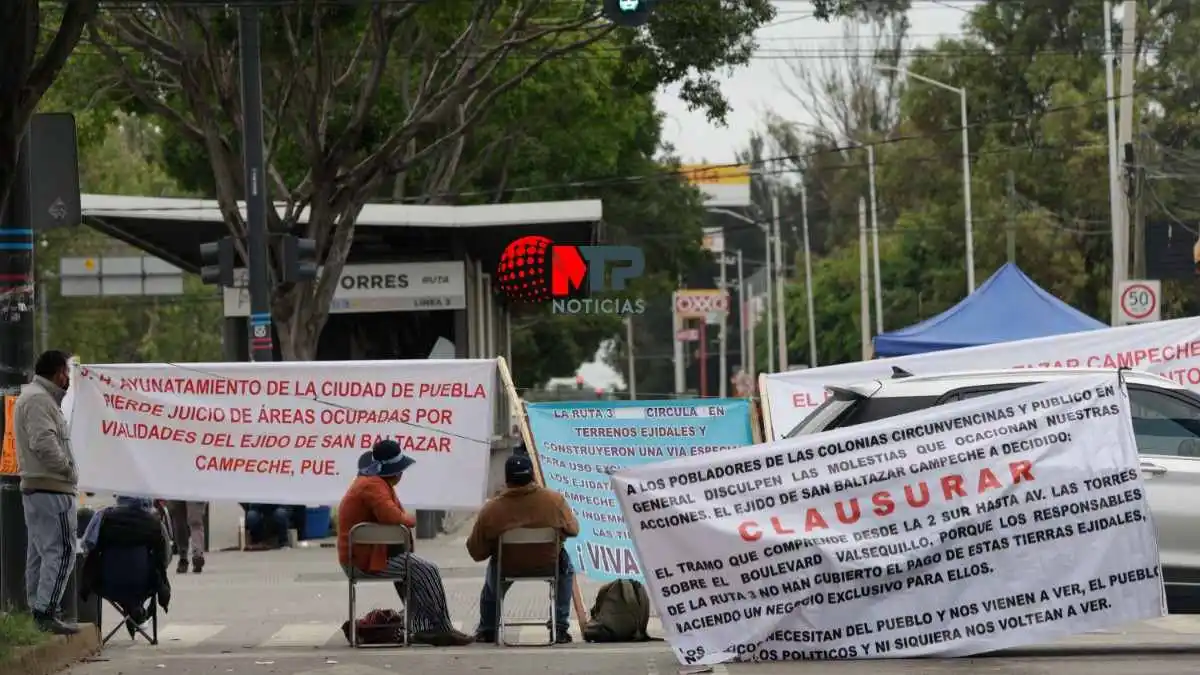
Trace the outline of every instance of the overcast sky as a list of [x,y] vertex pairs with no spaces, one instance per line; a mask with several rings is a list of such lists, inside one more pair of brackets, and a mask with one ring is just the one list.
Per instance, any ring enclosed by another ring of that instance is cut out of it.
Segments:
[[[760,126],[764,111],[771,110],[797,122],[811,122],[793,110],[794,104],[787,94],[781,94],[780,77],[791,73],[790,63],[817,62],[822,50],[844,53],[847,48],[843,40],[845,25],[841,23],[825,23],[811,18],[811,4],[802,0],[776,0],[777,18],[758,32],[759,49],[751,63],[722,77],[722,89],[733,106],[725,127],[713,125],[700,112],[690,113],[678,97],[676,88],[665,89],[658,97],[659,108],[665,113],[664,140],[672,144],[684,163],[733,163],[736,159],[736,152],[746,146],[751,132]],[[959,35],[961,24],[973,2],[966,0],[914,0],[909,16],[911,22],[909,48],[933,43],[940,36]],[[620,387],[621,380],[617,373],[602,362],[583,364],[579,371],[590,387]]]
[[[659,108],[667,115],[664,125],[664,140],[673,144],[684,163],[730,163],[736,160],[735,153],[746,145],[751,132],[760,126],[764,111],[771,110],[799,122],[812,122],[801,117],[801,112],[788,113],[794,104],[786,93],[781,92],[781,78],[791,75],[791,64],[819,60],[821,51],[845,52],[844,23],[827,23],[811,18],[811,4],[796,0],[776,0],[777,16],[773,22],[758,31],[759,49],[751,63],[724,77],[722,87],[733,108],[724,128],[709,123],[702,112],[690,112],[679,98],[675,87],[664,90],[658,97]],[[973,3],[963,0],[936,2],[929,0],[913,0],[913,7],[909,14],[911,24],[908,48],[932,43],[940,36],[958,34],[967,11]],[[864,27],[864,36],[870,31]]]

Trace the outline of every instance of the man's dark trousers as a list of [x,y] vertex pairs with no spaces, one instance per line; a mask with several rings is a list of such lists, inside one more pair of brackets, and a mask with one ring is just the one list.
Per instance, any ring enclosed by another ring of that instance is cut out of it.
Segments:
[[[574,583],[574,570],[569,557],[565,550],[560,550],[558,560],[558,582],[555,595],[554,619],[559,634],[569,633],[570,614]],[[498,630],[497,602],[498,572],[495,556],[489,559],[484,585],[481,593],[479,606],[480,620],[477,633],[492,635]],[[507,593],[513,583],[508,581],[503,588],[503,593]]]

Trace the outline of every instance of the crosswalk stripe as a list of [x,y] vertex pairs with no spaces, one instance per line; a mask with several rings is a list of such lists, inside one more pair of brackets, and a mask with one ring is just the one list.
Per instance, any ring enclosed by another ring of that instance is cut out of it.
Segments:
[[[159,625],[158,637],[160,645],[168,646],[173,649],[194,647],[214,637],[227,627],[223,624],[182,624],[175,624]],[[139,640],[130,645],[133,648],[153,647],[141,641],[139,636]]]
[[1158,628],[1176,633],[1187,634],[1200,634],[1200,617],[1189,615],[1172,615],[1151,620],[1146,622]]
[[265,647],[284,647],[324,645],[336,635],[341,635],[341,627],[335,624],[319,623],[310,623],[306,624],[287,624],[258,646]]
[[[279,648],[340,646],[345,643],[340,624],[324,622],[307,622],[281,625],[271,636],[253,646],[261,648]],[[230,626],[223,624],[162,623],[159,627],[159,640],[161,648],[174,650],[194,648],[208,642],[223,642],[219,636]],[[506,627],[506,639],[524,645],[534,645],[542,643],[548,638],[548,631],[542,624]],[[646,631],[653,637],[663,637],[664,633],[660,620],[651,617]],[[453,625],[458,630],[473,635],[475,628],[474,622],[454,621]],[[143,649],[152,647],[140,639],[126,644],[123,640],[117,641],[132,648]],[[227,640],[242,643],[247,637],[236,631],[229,631]],[[572,636],[578,641],[583,638],[578,633],[578,626],[573,622],[571,626]],[[532,620],[513,617],[509,620]]]

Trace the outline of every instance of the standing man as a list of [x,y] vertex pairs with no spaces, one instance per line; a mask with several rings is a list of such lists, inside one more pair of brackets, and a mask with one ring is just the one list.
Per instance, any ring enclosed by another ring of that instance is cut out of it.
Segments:
[[181,574],[187,573],[189,568],[189,544],[191,553],[191,568],[195,574],[201,573],[205,564],[205,541],[204,518],[207,508],[207,502],[189,502],[172,500],[166,503],[173,530],[172,536],[179,558],[176,571]]
[[40,629],[47,632],[65,635],[77,633],[78,629],[57,619],[56,615],[75,561],[76,515],[78,474],[70,443],[68,427],[60,406],[69,386],[69,354],[52,349],[40,355],[36,362],[34,381],[23,386],[13,410],[14,433],[21,478],[22,500],[27,531],[27,563],[25,579],[28,604]]

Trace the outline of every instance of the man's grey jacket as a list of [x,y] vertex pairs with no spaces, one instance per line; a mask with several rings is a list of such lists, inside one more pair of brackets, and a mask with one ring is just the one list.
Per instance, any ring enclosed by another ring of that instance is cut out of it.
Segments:
[[23,386],[13,410],[14,437],[23,491],[46,491],[73,495],[77,493],[78,473],[71,447],[67,423],[60,407],[66,391],[42,376],[35,376],[32,382]]

